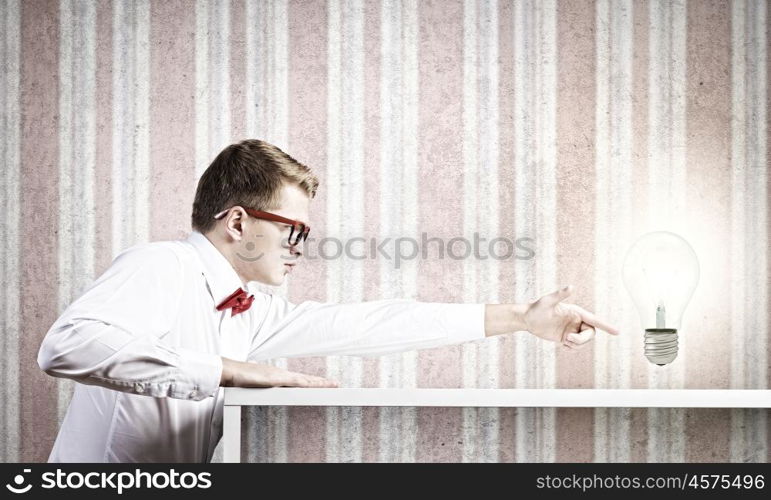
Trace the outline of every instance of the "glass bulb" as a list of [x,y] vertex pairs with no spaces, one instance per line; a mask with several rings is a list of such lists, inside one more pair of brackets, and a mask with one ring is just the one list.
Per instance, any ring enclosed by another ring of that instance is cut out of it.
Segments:
[[671,232],[661,231],[648,233],[639,238],[630,248],[625,258],[623,268],[623,281],[638,311],[642,326],[645,330],[645,355],[653,363],[662,366],[673,361],[677,355],[677,337],[681,324],[683,314],[693,294],[699,279],[699,263],[696,255],[691,246],[680,236]]

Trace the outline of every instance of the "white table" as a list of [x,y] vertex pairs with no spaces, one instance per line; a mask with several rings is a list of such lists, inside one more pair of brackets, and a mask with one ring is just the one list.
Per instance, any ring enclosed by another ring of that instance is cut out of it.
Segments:
[[334,406],[357,407],[367,406],[386,407],[592,407],[735,408],[771,408],[771,390],[708,390],[690,389],[684,390],[616,389],[445,389],[327,388],[323,389],[305,388],[265,388],[259,389],[225,388],[223,434],[223,462],[240,462],[241,452],[241,406]]

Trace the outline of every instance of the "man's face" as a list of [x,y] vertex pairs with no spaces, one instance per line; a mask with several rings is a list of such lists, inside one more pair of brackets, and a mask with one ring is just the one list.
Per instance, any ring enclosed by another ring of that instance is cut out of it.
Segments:
[[[298,245],[290,246],[288,240],[291,229],[289,225],[248,216],[244,225],[244,235],[235,250],[235,261],[239,274],[248,281],[257,281],[268,285],[277,286],[283,283],[285,275],[290,273],[302,254],[302,241]],[[285,184],[281,191],[280,208],[273,210],[268,210],[270,213],[309,224],[309,209],[310,199],[304,190],[294,185]]]

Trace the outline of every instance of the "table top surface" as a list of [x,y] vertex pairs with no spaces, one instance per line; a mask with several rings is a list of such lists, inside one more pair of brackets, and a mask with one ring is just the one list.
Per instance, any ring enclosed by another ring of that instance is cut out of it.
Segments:
[[225,406],[392,406],[417,407],[599,407],[734,408],[771,408],[771,390],[714,389],[495,389],[441,388],[299,388],[283,387],[261,388],[225,388]]

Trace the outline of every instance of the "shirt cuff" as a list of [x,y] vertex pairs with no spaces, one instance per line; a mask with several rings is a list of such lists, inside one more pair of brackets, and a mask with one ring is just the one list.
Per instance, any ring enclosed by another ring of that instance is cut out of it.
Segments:
[[486,337],[484,328],[485,310],[486,304],[464,304],[436,303],[437,310],[434,317],[438,318],[439,325],[447,334],[446,340],[448,344],[453,344],[462,343],[484,339]]
[[219,387],[223,368],[221,356],[215,354],[205,353],[186,349],[176,348],[175,350],[179,355],[179,374],[173,385],[171,397],[199,401],[214,396]]

